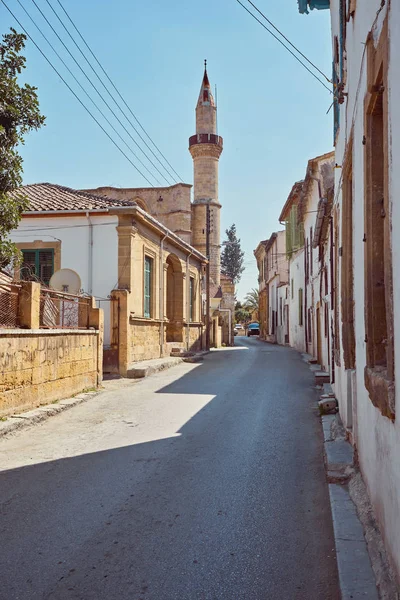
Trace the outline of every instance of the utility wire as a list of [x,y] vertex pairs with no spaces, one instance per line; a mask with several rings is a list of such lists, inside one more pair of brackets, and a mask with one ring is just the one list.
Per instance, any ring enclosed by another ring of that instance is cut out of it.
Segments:
[[324,82],[312,71],[280,38],[276,35],[245,6],[240,0],[236,0],[261,26],[265,29],[285,48],[316,80],[326,89],[332,94],[334,92],[327,86],[326,86]]
[[128,149],[146,170],[156,181],[158,183],[160,183],[153,175],[147,167],[135,153],[109,120],[108,118],[82,85],[71,70],[57,51],[34,20],[27,10],[22,4],[20,0],[16,0],[31,21],[67,70],[75,81],[102,116],[108,124],[113,130]]
[[46,55],[36,43],[13,12],[11,10],[6,3],[5,0],[0,0],[5,7],[37,49],[51,67],[78,101],[81,105],[97,124],[111,141],[118,149],[135,169],[153,188],[154,186],[125,153],[101,124],[78,96]]
[[178,174],[161,151],[141,124],[109,76],[86,41],[83,36],[78,29],[66,10],[62,4],[60,0],[56,0],[83,42],[110,83],[136,122],[147,137],[158,152],[175,174],[178,178],[179,181],[183,181],[182,177]]
[[[145,155],[147,159],[163,178],[169,185],[168,181],[158,168],[147,155],[122,122],[112,108],[84,70],[62,39],[45,15],[41,9],[38,5],[35,0],[31,0],[44,19],[51,29],[73,60],[89,83],[99,96],[107,107],[130,138],[139,149]],[[154,175],[153,176],[159,185],[161,185]],[[140,161],[143,166],[145,165]],[[20,3],[20,0],[17,1]]]
[[323,71],[319,69],[316,65],[290,41],[266,16],[265,14],[260,11],[254,3],[250,0],[247,0],[259,14],[278,32],[281,37],[287,41],[290,46],[295,49],[297,53],[301,55],[309,64],[325,78],[328,83],[332,83],[331,79],[326,76]]
[[[46,0],[48,5],[74,44],[101,84],[123,115],[133,129],[154,157],[172,180],[176,180],[175,176],[167,169],[159,158],[145,140],[129,118],[114,96],[109,90],[109,89],[92,65],[85,54],[60,17],[50,2],[50,0]],[[75,25],[72,22],[68,14],[66,13],[69,19],[75,28],[76,29]],[[60,4],[62,9],[66,12],[62,5]],[[146,156],[148,158],[146,154],[141,150]]]

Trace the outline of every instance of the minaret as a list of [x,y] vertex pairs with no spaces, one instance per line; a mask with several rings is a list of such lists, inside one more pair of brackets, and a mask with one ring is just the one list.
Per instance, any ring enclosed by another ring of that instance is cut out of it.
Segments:
[[192,245],[206,255],[206,205],[210,205],[210,267],[211,295],[213,296],[220,284],[220,212],[221,206],[218,199],[218,163],[223,147],[223,138],[217,135],[217,108],[212,93],[207,73],[206,60],[204,74],[196,109],[196,135],[189,137],[189,150],[192,156],[194,164],[194,201],[192,207]]

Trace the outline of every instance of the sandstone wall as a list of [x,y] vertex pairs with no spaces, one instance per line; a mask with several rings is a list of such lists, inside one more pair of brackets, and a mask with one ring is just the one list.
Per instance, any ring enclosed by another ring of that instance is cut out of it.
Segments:
[[160,357],[160,330],[161,324],[159,321],[153,322],[143,320],[135,319],[130,322],[130,355],[127,364],[143,360],[155,359]]
[[102,345],[101,334],[95,330],[75,331],[57,330],[19,330],[0,330],[0,417],[17,411],[26,410],[71,396],[86,389],[97,387],[101,380],[102,362]]

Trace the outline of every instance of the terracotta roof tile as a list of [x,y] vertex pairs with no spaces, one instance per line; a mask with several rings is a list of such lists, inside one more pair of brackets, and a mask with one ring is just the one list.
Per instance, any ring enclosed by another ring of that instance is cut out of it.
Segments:
[[9,194],[15,197],[18,193],[22,193],[28,197],[30,207],[27,212],[44,212],[78,210],[95,210],[121,206],[133,206],[136,202],[125,200],[118,200],[95,194],[76,190],[60,185],[47,183],[40,183],[23,186]]

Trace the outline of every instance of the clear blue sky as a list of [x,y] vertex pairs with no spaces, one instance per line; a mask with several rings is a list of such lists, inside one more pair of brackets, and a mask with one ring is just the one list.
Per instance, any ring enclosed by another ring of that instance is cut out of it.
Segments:
[[[238,287],[239,300],[251,287],[257,287],[257,272],[253,252],[259,241],[280,228],[278,217],[293,183],[304,177],[307,159],[332,150],[332,111],[325,115],[331,103],[331,95],[317,82],[234,0],[171,1],[161,0],[62,0],[65,7],[139,119],[185,182],[193,183],[192,160],[188,151],[188,137],[195,133],[194,111],[202,78],[204,57],[208,59],[208,71],[212,86],[218,85],[219,132],[224,138],[224,151],[220,160],[220,197],[223,229],[235,222],[245,252],[246,270]],[[47,117],[46,127],[29,135],[22,153],[24,160],[24,183],[49,182],[80,188],[102,186],[141,187],[147,184],[90,118],[38,52],[28,40],[26,51],[27,60],[26,80],[38,87],[41,110]],[[307,16],[298,13],[296,0],[257,0],[258,7],[329,76],[331,69],[329,11],[314,11]],[[75,73],[77,68],[51,32],[30,0],[23,0],[25,6],[59,50]],[[53,54],[14,0],[6,1],[49,57]],[[67,42],[68,38],[56,21],[45,0],[35,0]],[[6,32],[10,26],[18,26],[0,3],[1,32]],[[52,58],[62,74],[67,73],[56,57]]]

